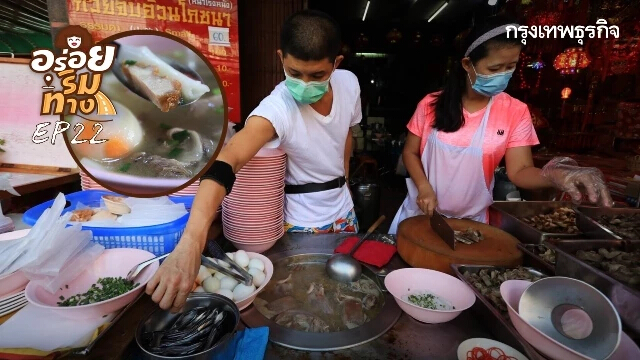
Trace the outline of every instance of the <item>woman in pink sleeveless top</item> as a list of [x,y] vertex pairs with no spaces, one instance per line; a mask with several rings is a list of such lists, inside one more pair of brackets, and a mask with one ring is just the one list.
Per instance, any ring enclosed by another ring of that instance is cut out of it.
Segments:
[[527,105],[504,92],[519,60],[522,44],[513,36],[507,37],[507,26],[516,25],[504,18],[493,17],[471,31],[458,63],[454,66],[442,91],[428,95],[421,101],[408,125],[409,132],[403,153],[404,164],[411,177],[407,179],[408,195],[393,221],[390,232],[395,234],[398,224],[404,219],[421,214],[432,214],[434,210],[447,217],[471,219],[482,222],[488,222],[487,210],[493,201],[494,171],[504,156],[508,177],[517,187],[525,189],[557,188],[570,194],[575,201],[582,201],[585,194],[588,201],[611,207],[612,201],[599,169],[579,167],[571,158],[555,158],[541,169],[533,165],[531,147],[539,144]]

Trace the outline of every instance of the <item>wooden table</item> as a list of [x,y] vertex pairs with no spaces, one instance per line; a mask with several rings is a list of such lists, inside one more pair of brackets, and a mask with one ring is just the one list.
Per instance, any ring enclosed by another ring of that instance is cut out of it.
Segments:
[[[7,171],[0,171],[0,176],[7,173],[11,174],[10,183],[15,190],[21,195],[37,192],[37,191],[49,189],[75,182],[80,180],[79,174],[77,170],[61,173],[30,173]],[[0,191],[0,200],[8,199],[15,196],[6,191]]]

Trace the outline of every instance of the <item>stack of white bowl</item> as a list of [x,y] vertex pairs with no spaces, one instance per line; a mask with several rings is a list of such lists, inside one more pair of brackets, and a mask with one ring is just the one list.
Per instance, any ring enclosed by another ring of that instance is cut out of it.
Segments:
[[252,252],[261,253],[271,248],[284,234],[284,180],[286,168],[286,155],[282,150],[264,148],[237,173],[232,192],[224,198],[223,205],[222,218],[224,235],[238,249]]

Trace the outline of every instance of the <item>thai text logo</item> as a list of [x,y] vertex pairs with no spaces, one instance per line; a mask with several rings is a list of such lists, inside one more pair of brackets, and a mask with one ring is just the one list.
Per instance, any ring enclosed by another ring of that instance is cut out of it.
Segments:
[[[79,26],[67,26],[56,35],[55,46],[62,51],[58,56],[48,49],[37,49],[33,51],[30,67],[35,73],[44,73],[44,91],[40,111],[41,115],[75,115],[94,123],[92,127],[95,132],[94,136],[89,140],[76,141],[77,136],[85,129],[81,123],[75,125],[74,130],[81,127],[73,141],[80,143],[88,141],[93,144],[103,143],[108,140],[95,140],[96,136],[102,131],[102,125],[99,123],[112,120],[101,120],[89,119],[85,117],[90,115],[105,116],[111,116],[116,115],[116,109],[108,97],[99,90],[102,82],[103,74],[113,66],[115,60],[117,47],[113,45],[94,45],[93,38],[87,30]],[[46,122],[37,125],[32,141],[36,143],[46,142],[48,138],[40,138],[48,133],[44,129],[52,123]],[[55,144],[55,137],[68,129],[71,125],[65,121],[57,121],[50,141]],[[57,89],[52,85],[54,74],[59,80],[61,89]]]
[[507,38],[521,38],[522,44],[526,45],[527,37],[543,39],[546,38],[568,38],[577,39],[580,45],[584,45],[584,38],[588,37],[592,39],[595,38],[610,38],[608,37],[619,38],[619,27],[615,25],[607,26],[607,21],[604,19],[598,19],[595,26],[584,26],[580,25],[576,26],[550,25],[517,26],[513,25],[506,26],[507,34]]

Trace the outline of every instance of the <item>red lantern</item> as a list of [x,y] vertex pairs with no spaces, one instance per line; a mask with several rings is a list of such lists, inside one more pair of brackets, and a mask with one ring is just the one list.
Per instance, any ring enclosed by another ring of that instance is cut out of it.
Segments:
[[400,41],[402,37],[402,35],[400,31],[398,29],[394,28],[387,34],[387,40],[392,44],[394,44]]
[[554,61],[554,68],[562,74],[573,74],[585,68],[590,64],[590,60],[588,57],[586,52],[580,47],[567,49],[556,57]]
[[567,87],[566,87],[561,90],[561,99],[565,100],[568,99],[572,92],[571,88]]

